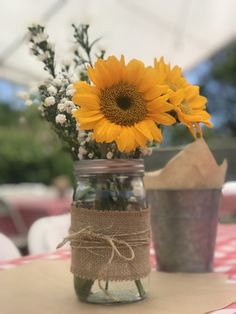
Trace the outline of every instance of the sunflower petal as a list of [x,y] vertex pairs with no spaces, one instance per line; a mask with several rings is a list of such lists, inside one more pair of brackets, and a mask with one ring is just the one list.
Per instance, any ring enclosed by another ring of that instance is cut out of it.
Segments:
[[131,85],[138,85],[139,82],[142,78],[145,71],[145,67],[143,63],[143,62],[133,59],[127,65],[124,71],[123,76],[123,80],[127,83]]
[[76,104],[82,107],[86,107],[88,109],[99,109],[99,105],[100,101],[98,97],[99,96],[97,96],[93,94],[85,93],[87,94],[81,93],[75,93],[72,98],[72,101]]
[[73,84],[73,85],[76,90],[76,92],[81,93],[87,93],[97,95],[99,95],[99,92],[97,88],[96,87],[89,84],[85,82],[81,81],[78,81]]
[[167,125],[173,125],[176,121],[176,119],[174,117],[167,113],[163,113],[159,112],[158,114],[158,112],[154,114],[152,113],[147,115],[148,117],[153,119],[156,123],[165,125],[169,126]]

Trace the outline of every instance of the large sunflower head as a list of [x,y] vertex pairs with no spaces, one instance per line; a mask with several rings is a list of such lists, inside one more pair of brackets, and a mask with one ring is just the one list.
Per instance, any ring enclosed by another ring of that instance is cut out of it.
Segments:
[[192,135],[196,138],[196,134],[202,136],[202,132],[199,124],[202,123],[209,127],[213,127],[209,120],[211,116],[207,113],[206,108],[207,98],[199,94],[199,87],[188,84],[186,87],[179,89],[178,91],[171,93],[169,101],[174,105],[174,109],[180,122],[187,126]]
[[123,55],[119,61],[116,57],[112,56],[106,60],[98,59],[93,68],[88,66],[88,75],[92,85],[84,82],[78,82],[74,84],[76,91],[73,97],[73,102],[79,106],[74,115],[79,124],[81,129],[94,131],[94,139],[98,142],[105,142],[109,143],[115,141],[120,151],[125,152],[133,151],[137,147],[145,147],[148,141],[156,141],[161,142],[162,138],[161,131],[158,126],[160,124],[170,125],[175,123],[175,119],[170,115],[167,112],[173,109],[173,105],[167,102],[168,98],[168,86],[156,82],[156,77],[154,69],[145,67],[141,61],[132,60],[126,66]]

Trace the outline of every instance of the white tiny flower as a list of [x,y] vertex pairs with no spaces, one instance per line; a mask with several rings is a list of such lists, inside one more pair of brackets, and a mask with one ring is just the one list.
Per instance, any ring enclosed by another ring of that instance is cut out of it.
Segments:
[[150,147],[149,146],[147,153],[148,156],[152,155],[152,153],[153,149]]
[[69,106],[74,106],[74,103],[72,101],[68,100],[66,100],[65,103],[65,105],[71,107]]
[[44,110],[43,106],[39,105],[41,106],[38,106],[38,110],[42,112],[44,111]]
[[76,127],[76,129],[79,133],[81,131],[80,127],[80,123],[77,122]]
[[112,159],[113,155],[114,154],[110,151],[109,151],[106,156],[108,160],[109,159]]
[[47,89],[48,93],[53,96],[57,94],[57,89],[52,85],[50,85]]
[[66,116],[63,114],[58,114],[55,119],[56,123],[60,124],[64,124],[66,121]]
[[78,110],[75,108],[73,108],[71,111],[72,115],[73,114]]
[[35,36],[33,36],[33,39],[35,43],[40,43],[44,41],[47,41],[48,37],[49,37],[48,34],[44,33],[40,33]]
[[69,100],[66,98],[62,98],[60,102],[63,103],[64,103]]
[[82,160],[83,158],[83,154],[80,154],[79,152],[78,156],[79,160]]
[[40,61],[44,61],[50,58],[50,55],[48,51],[45,51],[47,52],[38,55],[37,57]]
[[45,100],[44,105],[48,107],[54,105],[55,103],[55,98],[52,96],[48,96],[50,97],[46,97]]
[[91,159],[94,157],[94,153],[92,152],[88,154],[88,158]]
[[66,95],[69,96],[73,96],[75,92],[75,91],[74,87],[73,89],[70,89],[66,91]]
[[66,111],[69,113],[71,113],[71,110],[76,108],[75,107],[75,106],[73,102],[71,101],[67,101],[69,100],[65,101]]
[[61,112],[65,111],[66,109],[66,107],[64,103],[60,103],[57,105],[57,109]]
[[53,82],[56,86],[61,86],[62,82],[61,79],[57,78],[55,78],[54,77]]
[[83,146],[80,146],[79,149],[79,153],[83,155],[84,155],[88,152],[87,151]]
[[91,137],[87,137],[86,140],[86,142],[90,142],[91,141]]
[[86,132],[85,132],[82,130],[80,130],[78,136],[78,138],[84,138],[86,136]]
[[93,134],[93,132],[89,132],[88,135],[88,137],[92,138]]
[[146,148],[142,148],[141,151],[143,155],[145,155],[150,156],[152,153],[152,148],[150,147],[144,147]]
[[23,91],[21,91],[17,93],[17,96],[23,100],[25,101],[29,98],[29,94]]
[[83,147],[86,143],[86,141],[83,141],[80,143]]
[[69,90],[74,88],[73,85],[74,84],[69,84],[66,89]]
[[31,106],[33,103],[33,101],[29,99],[28,98],[25,102],[26,106]]
[[75,147],[72,147],[71,150],[74,151],[75,151]]

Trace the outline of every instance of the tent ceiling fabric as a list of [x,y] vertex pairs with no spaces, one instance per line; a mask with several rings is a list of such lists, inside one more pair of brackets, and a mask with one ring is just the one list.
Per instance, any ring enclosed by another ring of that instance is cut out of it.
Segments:
[[41,65],[34,57],[30,56],[27,45],[22,40],[26,32],[27,26],[34,22],[42,22],[46,25],[51,41],[56,44],[58,55],[62,60],[71,56],[71,49],[73,42],[71,24],[87,23],[91,25],[91,38],[104,36],[99,45],[107,50],[107,54],[114,54],[118,56],[123,53],[128,60],[132,58],[139,58],[151,65],[154,57],[165,55],[165,59],[173,64],[178,64],[185,69],[189,69],[236,37],[236,0],[206,0],[202,1],[190,0],[99,0],[42,0],[38,1],[26,0],[1,0],[0,9],[0,78],[4,78],[25,84],[42,79],[45,75]]

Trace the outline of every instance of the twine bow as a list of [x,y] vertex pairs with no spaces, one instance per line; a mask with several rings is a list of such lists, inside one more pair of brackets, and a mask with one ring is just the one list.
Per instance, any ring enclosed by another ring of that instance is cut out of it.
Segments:
[[[132,247],[133,246],[148,244],[149,236],[145,238],[141,239],[127,239],[127,241],[118,238],[125,237],[130,237],[136,235],[145,234],[149,234],[150,230],[146,230],[132,234],[120,234],[115,236],[105,235],[99,232],[94,232],[91,227],[86,227],[77,232],[73,232],[64,238],[62,242],[58,244],[57,249],[63,247],[67,242],[71,242],[71,247],[76,248],[87,249],[89,250],[95,248],[107,248],[107,246],[101,246],[102,243],[108,244],[112,250],[111,256],[108,262],[110,265],[115,255],[115,253],[121,258],[127,261],[132,261],[135,257],[134,251]],[[120,252],[119,247],[125,246],[129,251],[131,256],[126,256]],[[86,243],[91,244],[86,246]],[[92,243],[95,246],[91,246]],[[85,246],[81,246],[84,244]]]

